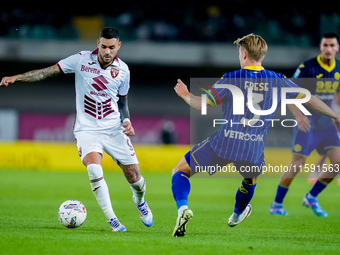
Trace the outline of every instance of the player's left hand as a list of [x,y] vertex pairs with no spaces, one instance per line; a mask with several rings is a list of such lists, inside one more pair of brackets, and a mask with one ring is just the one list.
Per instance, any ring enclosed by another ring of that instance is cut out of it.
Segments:
[[309,131],[311,127],[311,125],[310,121],[307,116],[303,115],[299,116],[296,116],[297,126],[298,124],[298,130],[305,132],[305,133]]
[[135,133],[134,129],[130,121],[124,121],[122,125],[125,129],[123,131],[124,134],[128,136],[134,136],[135,134]]

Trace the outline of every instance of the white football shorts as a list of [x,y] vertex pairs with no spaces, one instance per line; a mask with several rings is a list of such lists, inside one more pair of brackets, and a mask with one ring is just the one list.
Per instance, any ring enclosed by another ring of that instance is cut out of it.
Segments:
[[123,133],[123,128],[118,130],[110,131],[80,131],[75,133],[75,137],[77,141],[77,147],[82,163],[85,156],[91,152],[97,152],[103,155],[103,151],[110,155],[115,162],[118,163],[117,161],[124,165],[137,164],[139,163],[133,146],[128,136]]

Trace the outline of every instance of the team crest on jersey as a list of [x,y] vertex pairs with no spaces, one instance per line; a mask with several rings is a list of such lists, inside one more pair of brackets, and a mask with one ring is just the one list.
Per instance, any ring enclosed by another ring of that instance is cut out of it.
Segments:
[[340,73],[338,72],[337,71],[334,75],[334,77],[337,81],[338,80],[340,79]]
[[115,68],[112,67],[110,71],[112,78],[114,79],[118,76],[119,72],[119,70]]

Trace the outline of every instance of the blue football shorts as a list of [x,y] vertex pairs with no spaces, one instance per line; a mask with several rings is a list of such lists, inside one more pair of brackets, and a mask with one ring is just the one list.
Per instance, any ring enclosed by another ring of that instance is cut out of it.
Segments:
[[[185,156],[187,162],[191,169],[191,176],[199,172],[208,172],[210,176],[218,172],[229,172],[236,168],[237,171],[245,178],[253,178],[257,177],[262,173],[264,162],[264,155],[260,164],[255,164],[243,161],[234,161],[220,157],[214,152],[210,145],[209,138],[194,146]],[[232,163],[235,168],[226,167]]]
[[315,148],[319,154],[322,155],[326,154],[329,150],[336,147],[340,147],[340,138],[335,126],[332,126],[326,130],[322,131],[313,131],[311,128],[308,132],[304,132],[297,129],[297,126],[294,127],[292,141],[291,151],[295,154],[304,156],[308,157]]

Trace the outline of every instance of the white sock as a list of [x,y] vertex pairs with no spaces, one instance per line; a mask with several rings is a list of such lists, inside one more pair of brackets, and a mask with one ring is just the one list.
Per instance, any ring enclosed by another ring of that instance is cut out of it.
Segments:
[[187,205],[182,205],[178,210],[178,216],[181,216],[184,210],[189,208],[188,207]]
[[139,205],[142,205],[140,204],[144,203],[144,197],[146,189],[146,185],[145,180],[142,175],[140,179],[140,180],[134,183],[130,184],[131,188],[135,198],[136,203]]
[[91,184],[91,186],[93,193],[96,198],[99,205],[103,211],[108,221],[111,219],[116,218],[116,216],[112,208],[111,202],[110,199],[108,187],[105,180],[104,180],[102,167],[98,164],[91,164],[87,166],[87,168]]
[[232,216],[231,216],[234,222],[237,222],[239,217],[239,214],[238,214],[234,212],[233,212]]
[[307,195],[308,200],[309,199],[316,199],[316,197],[312,196],[309,192]]
[[273,201],[272,205],[275,206],[282,206],[284,204],[282,203],[278,203],[274,201]]

